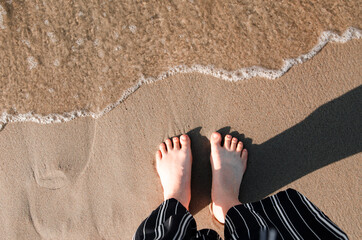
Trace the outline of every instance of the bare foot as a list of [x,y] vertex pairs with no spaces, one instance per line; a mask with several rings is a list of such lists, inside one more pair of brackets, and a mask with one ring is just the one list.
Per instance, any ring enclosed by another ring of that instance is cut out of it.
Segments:
[[159,147],[161,149],[156,152],[156,168],[159,175],[164,192],[164,200],[174,198],[180,202],[188,210],[191,197],[191,168],[192,164],[191,143],[190,139],[187,135],[183,135],[179,138],[175,137],[172,140],[168,139],[163,143],[161,143]]
[[239,190],[243,175],[246,169],[248,153],[246,149],[243,149],[243,143],[229,135],[225,135],[224,146],[221,146],[222,136],[216,132],[211,135],[211,157],[210,157],[212,168],[212,190],[211,194],[212,198],[212,208],[214,216],[219,222],[224,223],[227,211],[232,207],[242,203],[238,200]]

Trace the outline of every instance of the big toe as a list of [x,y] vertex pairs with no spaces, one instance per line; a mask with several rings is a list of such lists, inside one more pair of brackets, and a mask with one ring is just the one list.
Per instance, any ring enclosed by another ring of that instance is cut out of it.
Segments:
[[181,144],[181,148],[184,149],[188,149],[190,148],[190,144],[191,142],[189,137],[187,136],[189,135],[183,134],[185,135],[181,135],[180,140]]
[[213,134],[212,132],[210,143],[211,141],[211,146],[221,146],[221,142],[222,138],[220,133],[216,132],[214,132]]

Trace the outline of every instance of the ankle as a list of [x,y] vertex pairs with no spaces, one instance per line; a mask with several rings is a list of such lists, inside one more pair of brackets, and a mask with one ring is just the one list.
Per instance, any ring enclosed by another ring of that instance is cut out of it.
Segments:
[[223,212],[223,216],[225,217],[228,211],[233,207],[242,203],[236,198],[230,198],[228,199],[226,198],[221,201],[213,201],[214,206],[221,208],[222,212]]
[[164,200],[170,199],[173,198],[177,200],[179,202],[188,210],[189,210],[189,205],[191,198],[186,196],[183,195],[185,194],[176,194],[178,193],[174,194],[164,195]]

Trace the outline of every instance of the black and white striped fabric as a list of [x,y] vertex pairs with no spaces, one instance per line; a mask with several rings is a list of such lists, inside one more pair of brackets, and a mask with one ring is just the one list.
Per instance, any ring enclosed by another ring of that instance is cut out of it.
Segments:
[[[320,210],[302,194],[293,189],[288,189],[257,202],[238,205],[231,208],[228,212],[225,221],[225,227],[224,231],[225,239],[254,239],[263,240],[286,239],[348,239],[347,235],[337,226]],[[221,239],[219,235],[213,230],[209,229],[204,229],[197,231],[196,223],[194,219],[184,206],[175,199],[169,199],[165,201],[144,220],[137,230],[133,238],[136,240],[161,239]]]

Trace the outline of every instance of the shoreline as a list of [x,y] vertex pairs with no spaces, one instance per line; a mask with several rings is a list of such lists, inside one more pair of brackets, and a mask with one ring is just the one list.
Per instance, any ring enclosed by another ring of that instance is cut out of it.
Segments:
[[169,71],[162,73],[155,78],[151,77],[146,78],[141,77],[135,85],[125,90],[120,98],[115,102],[108,105],[102,110],[97,113],[87,110],[76,110],[59,114],[52,113],[47,115],[35,114],[31,112],[23,114],[11,114],[4,111],[0,117],[0,132],[9,122],[34,122],[44,124],[67,122],[80,117],[87,117],[89,116],[96,119],[110,112],[144,84],[149,84],[166,79],[177,74],[190,73],[199,73],[215,77],[225,81],[236,82],[256,77],[260,77],[273,80],[279,78],[289,71],[292,67],[306,62],[315,56],[329,43],[345,43],[352,40],[359,39],[362,37],[362,30],[353,27],[349,27],[341,36],[331,31],[323,31],[318,39],[318,43],[307,53],[293,59],[285,59],[282,68],[277,70],[266,69],[258,66],[254,66],[233,71],[228,71],[220,69],[215,69],[211,66],[194,65],[190,67],[184,66],[177,66],[169,69]]

